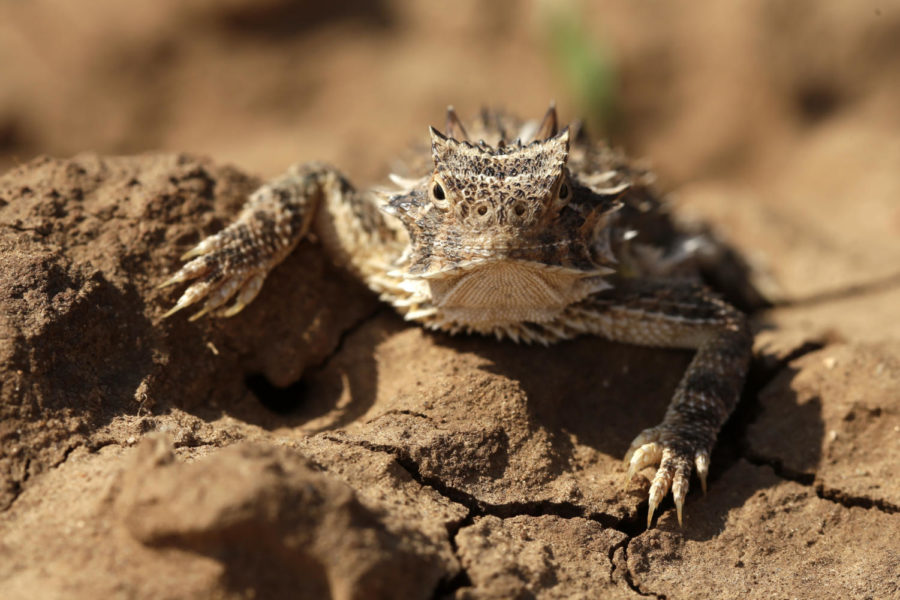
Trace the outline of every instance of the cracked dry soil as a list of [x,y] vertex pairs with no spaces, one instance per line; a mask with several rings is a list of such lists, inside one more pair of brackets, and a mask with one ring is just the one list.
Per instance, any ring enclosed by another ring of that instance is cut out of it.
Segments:
[[657,421],[691,354],[638,348],[586,338],[544,349],[429,333],[405,323],[330,265],[314,244],[305,244],[270,276],[265,292],[249,309],[231,321],[160,319],[172,293],[153,288],[176,264],[180,250],[225,223],[257,181],[236,171],[177,154],[110,159],[87,154],[70,160],[37,159],[0,177],[0,366],[0,586],[4,598],[272,598],[637,598],[900,598],[900,484],[894,474],[900,453],[900,341],[842,333],[841,303],[857,302],[877,315],[897,299],[898,287],[882,284],[820,302],[812,324],[792,305],[758,314],[754,365],[741,406],[719,438],[708,495],[689,494],[685,527],[679,530],[668,503],[654,530],[644,531],[646,479],[623,489],[620,459],[634,433]]

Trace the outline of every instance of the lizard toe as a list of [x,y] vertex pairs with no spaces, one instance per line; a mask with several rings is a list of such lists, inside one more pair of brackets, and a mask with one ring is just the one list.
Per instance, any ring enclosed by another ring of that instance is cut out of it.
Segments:
[[[644,429],[631,443],[629,448],[623,460],[626,463],[633,463],[634,456],[637,451],[659,440],[661,435],[661,432],[658,427]],[[657,457],[657,462],[660,460]]]
[[262,273],[256,273],[242,282],[240,289],[237,291],[235,301],[229,306],[217,310],[214,314],[220,317],[230,317],[235,315],[242,311],[246,306],[252,302],[261,290],[266,275]]
[[209,313],[215,311],[233,297],[244,284],[247,278],[245,274],[241,273],[237,273],[219,282],[218,287],[211,289],[207,292],[206,301],[202,309],[189,318],[190,321],[194,321]]
[[636,473],[649,466],[659,464],[662,458],[663,447],[655,442],[650,442],[642,445],[633,451],[629,451],[628,468],[626,476],[626,485],[632,481]]
[[216,277],[208,275],[207,277],[189,286],[183,293],[173,307],[163,314],[163,318],[167,318],[179,311],[198,302],[209,294],[218,284]]

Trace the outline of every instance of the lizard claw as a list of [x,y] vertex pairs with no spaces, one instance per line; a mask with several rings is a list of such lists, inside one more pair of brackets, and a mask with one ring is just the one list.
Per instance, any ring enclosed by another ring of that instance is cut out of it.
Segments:
[[651,528],[654,514],[661,500],[665,493],[665,491],[661,491],[659,486],[653,485],[650,490],[647,521],[647,529]]
[[162,289],[170,286],[179,283],[179,280],[177,276],[174,276],[169,279],[157,285],[155,289]]
[[671,487],[676,510],[677,518],[680,527],[683,523],[683,507],[685,498],[689,488],[690,467],[684,464],[679,464],[676,468]]
[[186,304],[182,304],[176,303],[172,308],[167,311],[162,315],[162,319],[168,318],[176,313],[186,306]]
[[227,235],[223,233],[224,230],[205,238],[190,250],[181,255],[180,260],[185,261],[204,255],[211,254],[227,245]]
[[623,460],[626,463],[632,463],[634,454],[640,449],[656,441],[660,435],[653,429],[648,429],[641,432],[632,442]]
[[[179,311],[205,298],[204,306],[189,318],[190,321],[195,321],[208,314],[223,317],[230,317],[237,314],[253,301],[261,289],[266,276],[265,272],[255,272],[245,270],[233,271],[226,276],[214,271],[203,279],[188,287],[173,307],[164,314],[162,318],[167,318]],[[187,264],[173,277],[158,287],[162,287],[190,279],[192,274],[199,273],[199,269],[191,267],[197,260]],[[229,306],[225,306],[233,297],[235,301]]]
[[[181,310],[197,302],[210,293],[216,285],[214,278],[208,277],[188,287],[173,307],[162,315],[164,319],[169,317]],[[179,273],[185,270],[183,269]]]
[[189,317],[188,320],[191,322],[195,321],[207,314],[211,310],[207,307],[204,307],[199,311]]
[[709,469],[709,452],[701,451],[696,453],[695,458],[695,463],[696,471],[701,483],[701,488],[704,495],[705,496],[707,492],[707,477]]
[[[210,261],[201,257],[190,261],[184,265],[171,277],[157,286],[157,290],[163,288],[190,280],[198,278],[209,273],[212,269]],[[187,306],[187,303],[181,307]]]

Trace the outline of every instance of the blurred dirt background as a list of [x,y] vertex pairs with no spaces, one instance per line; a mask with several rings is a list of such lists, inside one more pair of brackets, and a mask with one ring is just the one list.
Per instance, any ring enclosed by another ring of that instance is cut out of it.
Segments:
[[[242,598],[246,597],[425,598],[635,598],[900,598],[900,199],[900,8],[889,2],[735,1],[476,2],[221,0],[122,2],[115,0],[0,0],[0,596],[12,598]],[[634,434],[657,421],[690,356],[581,339],[546,350],[435,335],[405,325],[307,244],[275,271],[255,305],[230,322],[159,320],[173,296],[154,289],[193,242],[224,225],[259,181],[304,160],[330,160],[361,185],[382,180],[394,155],[442,123],[446,104],[471,117],[485,104],[536,117],[555,99],[564,120],[582,118],[597,132],[654,167],[679,219],[703,222],[745,256],[771,306],[755,311],[756,353],[742,404],[719,438],[708,495],[689,494],[685,528],[676,527],[670,502],[654,530],[644,531],[646,479],[623,490],[620,458]]]

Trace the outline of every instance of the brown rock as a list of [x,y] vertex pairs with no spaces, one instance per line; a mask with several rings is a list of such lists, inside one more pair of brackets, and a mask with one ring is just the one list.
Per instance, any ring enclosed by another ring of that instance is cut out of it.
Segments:
[[197,554],[177,551],[165,553],[151,550],[129,535],[112,515],[111,505],[123,470],[132,462],[134,452],[112,444],[92,454],[83,449],[76,450],[61,465],[34,478],[12,507],[0,514],[0,584],[5,599],[20,600],[35,598],[100,598],[133,597],[170,599],[214,597],[209,590],[220,590],[219,580],[223,575],[222,565],[214,560]]
[[146,545],[159,549],[178,549],[212,557],[224,565],[225,588],[250,592],[257,597],[410,598],[428,598],[444,574],[453,572],[456,562],[444,531],[444,539],[436,541],[420,533],[408,520],[394,517],[376,505],[361,502],[351,488],[333,478],[316,472],[301,454],[282,448],[236,445],[189,464],[176,464],[161,442],[150,439],[141,444],[135,464],[125,473],[116,509],[130,534]]
[[473,585],[457,590],[456,599],[495,599],[539,597],[548,599],[635,598],[641,597],[621,582],[613,583],[611,576],[613,566],[610,560],[613,549],[625,541],[625,533],[602,527],[599,523],[579,518],[566,519],[550,515],[538,517],[521,516],[505,519],[490,516],[476,519],[473,525],[461,529],[456,538],[461,561]]
[[0,519],[0,574],[5,598],[66,597],[217,598],[259,597],[430,598],[440,579],[451,576],[458,568],[445,528],[438,534],[417,529],[421,523],[395,511],[390,501],[359,498],[348,486],[311,468],[305,456],[285,448],[238,445],[224,450],[200,452],[189,464],[177,459],[163,437],[148,438],[134,452],[111,446],[94,455],[78,451],[65,464],[41,477]]
[[695,502],[692,515],[704,515],[687,519],[684,529],[679,529],[671,512],[661,519],[659,527],[633,538],[627,546],[627,567],[637,588],[645,594],[663,595],[672,600],[680,599],[845,598],[896,598],[900,593],[897,569],[900,553],[896,540],[900,532],[900,515],[846,506],[818,498],[810,488],[777,478],[768,467],[756,467],[742,460],[716,481],[708,496]]
[[422,479],[439,487],[458,500],[510,516],[523,507],[552,506],[568,515],[596,515],[634,519],[647,490],[635,484],[626,493],[622,488],[624,472],[620,461],[635,434],[659,421],[691,353],[668,352],[618,345],[588,337],[542,349],[475,337],[454,338],[405,325],[394,315],[386,312],[350,335],[326,368],[312,377],[306,390],[313,403],[305,406],[298,419],[311,430],[344,428],[321,436],[389,451],[406,460]]
[[370,310],[374,299],[364,293],[348,293],[355,285],[341,277],[313,247],[302,248],[269,277],[270,298],[255,304],[225,327],[212,319],[190,325],[185,319],[159,320],[175,293],[154,288],[177,263],[177,255],[201,237],[220,227],[257,183],[242,174],[183,156],[167,155],[109,159],[86,155],[68,161],[40,159],[0,176],[0,337],[0,471],[0,507],[7,505],[25,479],[62,460],[65,453],[120,417],[176,406],[194,408],[211,416],[247,394],[244,373],[261,372],[277,384],[296,380],[306,366],[321,361],[337,345],[341,331]]
[[900,342],[886,342],[879,344],[850,344],[832,345],[797,359],[762,391],[759,401],[763,411],[749,428],[747,436],[750,451],[757,457],[777,465],[792,476],[809,478],[826,495],[869,506],[878,505],[900,513],[900,482],[895,475],[900,456]]

